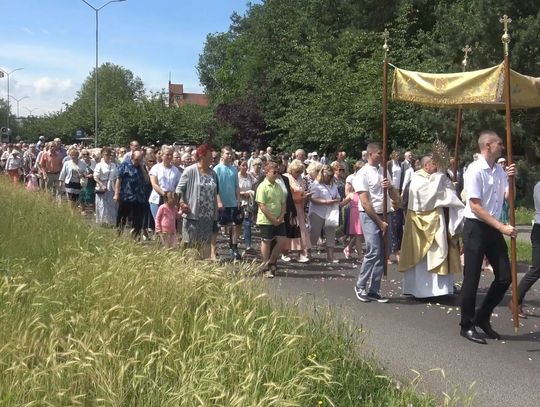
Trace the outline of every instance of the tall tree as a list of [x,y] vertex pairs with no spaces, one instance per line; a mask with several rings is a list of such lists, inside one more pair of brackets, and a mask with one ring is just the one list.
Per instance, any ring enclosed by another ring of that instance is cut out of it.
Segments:
[[[99,113],[100,125],[111,109],[120,105],[134,103],[144,97],[144,86],[142,80],[134,75],[132,71],[123,67],[110,63],[104,63],[98,69],[98,85]],[[95,100],[95,68],[87,78],[78,92],[74,102],[68,107],[67,111],[74,128],[82,128],[87,134],[92,134],[94,126]]]

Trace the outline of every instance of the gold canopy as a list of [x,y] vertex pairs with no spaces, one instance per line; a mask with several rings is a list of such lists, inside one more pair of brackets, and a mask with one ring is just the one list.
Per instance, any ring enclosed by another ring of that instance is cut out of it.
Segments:
[[[504,65],[501,64],[490,68],[468,72],[445,74],[436,74],[408,71],[399,68],[395,68],[392,95],[394,100],[410,102],[431,106],[444,107],[457,107],[461,106],[465,108],[505,109],[504,78]],[[511,104],[513,109],[540,107],[540,79],[523,75],[511,70],[510,84],[511,88]]]

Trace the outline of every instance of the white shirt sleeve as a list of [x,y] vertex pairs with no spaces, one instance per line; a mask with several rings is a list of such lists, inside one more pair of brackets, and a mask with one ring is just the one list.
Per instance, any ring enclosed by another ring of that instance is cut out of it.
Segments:
[[483,195],[483,182],[480,170],[477,166],[470,166],[467,172],[467,176],[465,179],[465,188],[467,192],[467,199],[474,198],[482,200]]
[[369,185],[367,177],[361,170],[354,178],[352,184],[355,192],[364,192],[369,191]]

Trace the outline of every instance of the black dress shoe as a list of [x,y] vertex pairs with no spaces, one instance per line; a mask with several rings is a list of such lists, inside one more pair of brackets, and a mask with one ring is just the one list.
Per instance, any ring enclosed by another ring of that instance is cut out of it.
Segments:
[[486,323],[477,323],[476,326],[478,326],[486,335],[488,337],[492,339],[499,340],[501,339],[501,337],[491,326],[489,322],[484,322]]
[[487,344],[486,340],[482,337],[480,335],[473,326],[472,328],[469,329],[461,328],[460,335],[465,338],[475,343],[482,344]]

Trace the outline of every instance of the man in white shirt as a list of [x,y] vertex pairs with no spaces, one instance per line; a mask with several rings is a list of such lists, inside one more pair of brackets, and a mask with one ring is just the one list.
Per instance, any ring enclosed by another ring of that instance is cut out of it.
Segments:
[[387,199],[387,210],[391,210],[391,200],[398,201],[399,197],[397,192],[387,178],[383,178],[382,159],[382,149],[380,143],[371,143],[367,146],[368,158],[368,163],[360,169],[353,182],[353,187],[359,194],[360,217],[366,245],[366,251],[355,288],[355,293],[358,299],[363,302],[388,302],[388,299],[381,296],[380,291],[381,279],[383,274],[385,258],[384,241],[388,226],[383,220],[383,199],[384,193],[389,193],[391,199]]
[[[500,303],[511,283],[510,264],[506,242],[503,235],[515,238],[518,230],[511,225],[503,224],[500,220],[509,175],[515,175],[515,165],[508,166],[506,172],[496,161],[501,155],[504,147],[501,138],[493,131],[483,131],[480,135],[478,141],[480,152],[479,158],[470,164],[464,176],[464,181],[467,198],[464,214],[465,220],[463,231],[464,263],[464,277],[461,292],[461,336],[475,343],[486,344],[486,340],[476,331],[475,326],[483,330],[488,338],[500,340],[500,335],[491,327],[490,320],[493,309]],[[494,279],[480,307],[476,311],[476,297],[484,255],[493,267]]]

